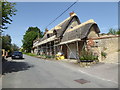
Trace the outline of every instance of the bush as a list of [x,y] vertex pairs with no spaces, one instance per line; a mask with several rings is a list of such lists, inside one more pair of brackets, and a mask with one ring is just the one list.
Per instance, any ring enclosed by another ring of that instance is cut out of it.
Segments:
[[98,55],[94,55],[94,53],[93,52],[89,52],[84,50],[84,51],[81,52],[80,61],[85,60],[85,61],[90,60],[95,61],[93,60],[98,60]]
[[102,55],[105,59],[107,55],[108,54],[102,51],[101,53],[101,57]]
[[38,55],[42,57],[40,58],[47,58],[45,59],[49,58],[47,59],[54,58],[56,57],[54,55]]
[[46,58],[55,58],[54,54],[53,56],[49,55],[48,55],[46,55]]

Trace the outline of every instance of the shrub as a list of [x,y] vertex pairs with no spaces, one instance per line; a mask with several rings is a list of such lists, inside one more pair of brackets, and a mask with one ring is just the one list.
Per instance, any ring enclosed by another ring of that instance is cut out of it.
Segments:
[[102,51],[101,53],[101,57],[102,55],[105,59],[107,55],[108,54]]
[[55,58],[55,56],[53,55],[47,55],[44,57],[49,58]]
[[98,60],[98,55],[94,55],[94,53],[89,51],[84,51],[86,50],[82,51],[80,57],[80,61],[83,60],[90,60],[95,61],[93,60]]

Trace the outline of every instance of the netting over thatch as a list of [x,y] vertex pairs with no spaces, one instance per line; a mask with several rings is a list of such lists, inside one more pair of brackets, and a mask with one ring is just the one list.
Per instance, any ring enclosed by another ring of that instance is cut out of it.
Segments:
[[83,23],[80,23],[79,18],[75,15],[77,14],[73,14],[73,15],[69,17],[65,20],[50,30],[46,32],[43,38],[36,44],[33,46],[39,46],[46,43],[56,40],[59,40],[59,38],[61,42],[59,43],[63,43],[62,44],[67,42],[71,42],[77,40],[79,41],[87,37],[90,32],[91,28],[93,27],[95,31],[97,34],[100,33],[99,27],[97,26],[96,22],[93,22],[95,21],[91,19]]
[[65,32],[61,41],[61,43],[67,41],[72,40],[77,38],[82,39],[86,38],[88,35],[90,31],[91,27],[94,27],[96,33],[100,33],[100,31],[96,23],[92,20],[88,20],[87,22],[81,24],[74,27],[73,28],[66,31]]
[[46,33],[42,39],[43,40],[47,39],[49,35],[49,37],[50,37],[54,35],[56,35],[56,37],[58,37],[62,36],[62,35],[66,29],[69,25],[71,21],[72,21],[75,17],[79,25],[80,23],[79,18],[75,15],[77,14],[73,14],[73,15],[69,17],[65,20],[50,30]]

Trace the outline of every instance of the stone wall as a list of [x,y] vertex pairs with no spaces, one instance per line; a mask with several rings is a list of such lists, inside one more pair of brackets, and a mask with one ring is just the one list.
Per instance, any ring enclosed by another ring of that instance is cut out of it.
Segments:
[[[112,59],[112,58],[116,59],[119,59],[117,57],[119,56],[117,55],[112,55],[115,53],[119,51],[120,49],[120,45],[119,47],[120,44],[119,39],[120,41],[120,37],[114,37],[110,38],[100,39],[101,45],[100,44],[101,48],[101,51],[105,52],[107,54],[106,57],[107,58],[102,58],[102,55],[101,57],[102,61],[106,61],[108,58],[111,59],[111,60],[108,61],[112,61]],[[108,57],[112,57],[110,58]],[[115,61],[116,61],[117,60],[115,60]]]
[[[95,52],[97,52],[99,56],[99,60],[102,61],[103,61],[111,55],[109,54],[113,55],[111,54],[117,52],[120,50],[120,45],[119,47],[120,43],[120,37],[118,36],[112,36],[108,37],[102,37],[94,39],[94,43],[96,43],[94,45],[91,49]],[[101,55],[101,51],[102,52],[106,53],[106,58]]]

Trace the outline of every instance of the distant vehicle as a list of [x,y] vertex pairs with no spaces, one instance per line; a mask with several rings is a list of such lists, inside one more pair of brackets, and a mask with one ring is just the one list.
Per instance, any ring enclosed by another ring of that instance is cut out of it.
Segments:
[[14,59],[23,59],[23,55],[22,52],[16,51],[15,50],[12,54],[11,58]]

